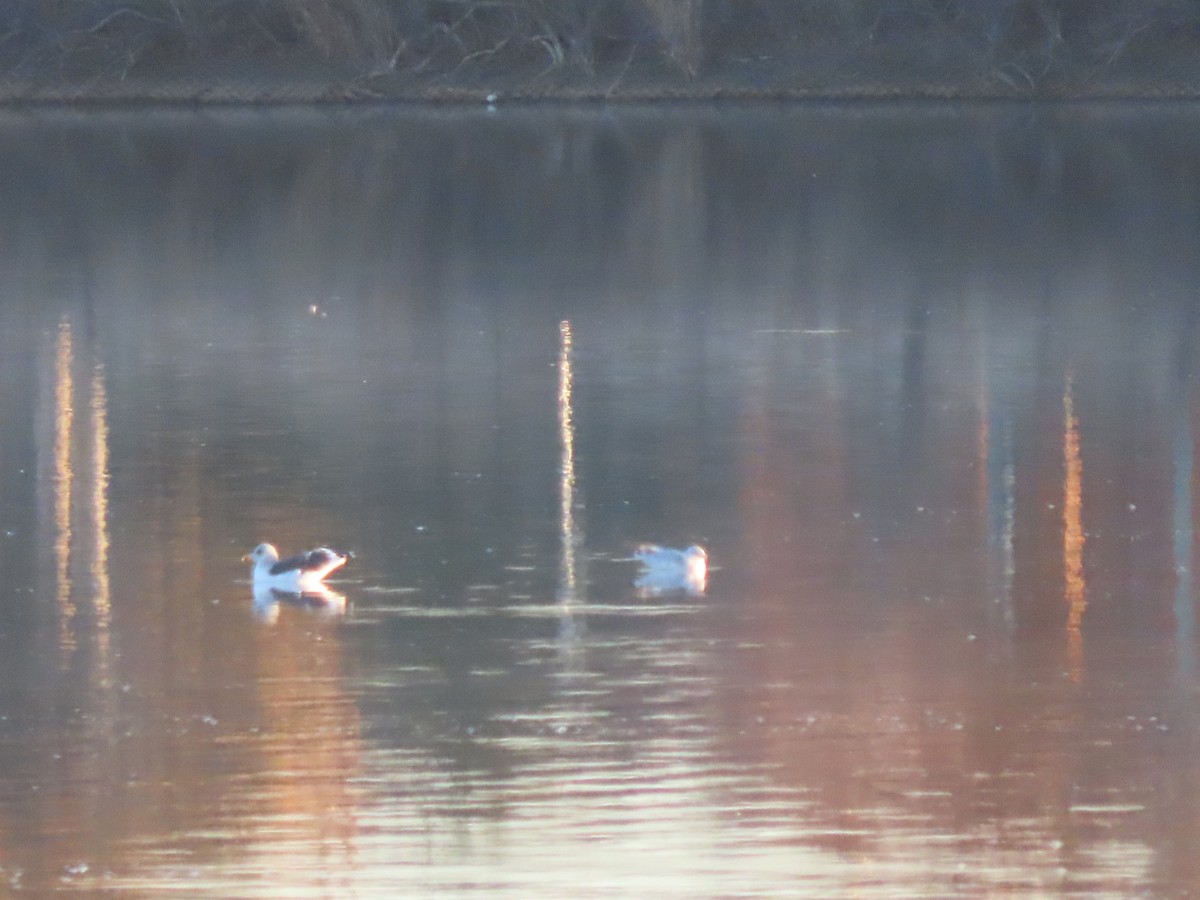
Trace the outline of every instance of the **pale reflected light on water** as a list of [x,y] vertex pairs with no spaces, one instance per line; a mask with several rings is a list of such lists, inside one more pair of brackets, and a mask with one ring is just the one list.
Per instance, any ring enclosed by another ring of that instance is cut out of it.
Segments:
[[72,495],[73,473],[71,463],[74,418],[72,369],[73,363],[72,342],[69,322],[61,321],[58,327],[55,347],[53,420],[54,424],[53,453],[54,474],[50,480],[54,494],[53,507],[54,544],[56,597],[62,631],[61,644],[65,650],[75,647],[71,629],[76,610],[71,598],[70,555],[72,540]]
[[1079,423],[1074,411],[1072,374],[1068,371],[1063,399],[1064,413],[1064,441],[1063,536],[1065,599],[1068,607],[1066,628],[1067,632],[1069,671],[1072,682],[1082,682],[1084,668],[1082,624],[1086,606],[1086,582],[1083,563],[1085,537],[1082,512],[1082,463],[1080,451]]
[[[1199,121],[1170,109],[724,108],[709,110],[15,114],[0,116],[5,294],[0,313],[0,878],[10,892],[265,897],[502,896],[1177,896],[1200,889],[1200,741],[1194,600],[1195,294],[1200,278]],[[241,554],[264,539],[289,552],[322,543],[356,552],[322,597],[254,597]],[[707,546],[713,570],[703,590],[641,590],[631,551],[639,541]]]
[[560,580],[559,595],[564,615],[569,617],[579,589],[579,580],[577,572],[577,557],[582,541],[576,525],[575,508],[577,503],[574,452],[574,428],[572,420],[572,365],[571,361],[572,341],[570,322],[565,320],[559,324],[560,344],[558,363],[558,419],[561,450],[559,497],[561,538]]

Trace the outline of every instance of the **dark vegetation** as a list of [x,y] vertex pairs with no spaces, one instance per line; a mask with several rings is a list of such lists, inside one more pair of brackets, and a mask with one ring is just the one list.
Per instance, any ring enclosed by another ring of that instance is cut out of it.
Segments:
[[1195,0],[0,0],[0,95],[9,99],[156,98],[219,100],[501,97],[788,96],[1192,96],[1200,93],[1200,3]]

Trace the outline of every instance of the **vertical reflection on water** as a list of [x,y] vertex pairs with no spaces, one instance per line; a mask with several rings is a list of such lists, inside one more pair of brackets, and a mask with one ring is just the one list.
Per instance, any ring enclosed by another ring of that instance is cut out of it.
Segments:
[[[362,776],[362,717],[342,678],[343,646],[336,631],[310,632],[311,620],[307,615],[283,616],[274,628],[260,629],[255,635],[257,650],[254,656],[254,693],[261,718],[255,734],[229,734],[229,742],[255,757],[255,776],[232,788],[224,801],[245,803],[259,821],[273,823],[271,838],[247,842],[246,855],[264,867],[277,867],[278,896],[295,896],[297,878],[305,877],[312,847],[320,847],[321,866],[336,883],[341,874],[353,872],[356,841],[360,834],[358,811],[364,799],[357,782]],[[331,896],[346,893],[331,888]]]
[[1190,416],[1189,374],[1186,369],[1186,361],[1190,355],[1182,353],[1183,368],[1176,372],[1174,401],[1172,405],[1172,443],[1173,483],[1172,487],[1173,553],[1177,576],[1174,609],[1178,673],[1185,682],[1192,681],[1196,668],[1194,640],[1195,636],[1195,617],[1191,554],[1194,539],[1192,483],[1194,467],[1194,447]]
[[[58,627],[58,644],[64,654],[64,667],[78,646],[78,620],[82,601],[91,612],[102,663],[107,652],[110,609],[108,498],[109,476],[109,435],[106,373],[102,363],[94,359],[88,378],[75,377],[80,360],[72,318],[65,316],[56,324],[50,361],[40,364],[50,381],[39,402],[37,436],[42,545],[49,548],[49,556],[40,562],[50,573]],[[83,357],[89,357],[85,339]]]
[[90,388],[89,414],[92,435],[90,478],[91,484],[91,532],[94,543],[90,568],[94,593],[93,604],[95,612],[98,647],[101,661],[106,661],[108,657],[110,610],[108,503],[108,450],[109,440],[107,410],[107,392],[103,364],[97,361],[93,366]]
[[577,585],[576,570],[576,554],[577,538],[574,511],[575,474],[574,465],[574,433],[572,417],[572,377],[571,362],[572,336],[570,322],[564,319],[559,326],[560,346],[559,350],[557,408],[561,455],[560,462],[560,522],[561,544],[560,600],[568,603],[575,598]]
[[75,648],[72,625],[76,610],[72,601],[70,572],[72,484],[71,450],[74,415],[72,400],[73,390],[72,365],[74,359],[70,320],[62,319],[58,326],[54,353],[53,474],[52,482],[55,536],[54,544],[55,598],[59,615],[60,645],[68,653]]
[[1016,500],[1016,479],[1011,416],[998,412],[985,378],[981,378],[981,453],[984,463],[981,467],[988,537],[999,582],[999,586],[994,600],[1001,605],[1001,615],[1005,626],[1011,629],[1016,622],[1012,606],[1012,591],[1016,570],[1014,547]]
[[1083,550],[1085,539],[1082,522],[1082,465],[1077,417],[1074,410],[1073,387],[1073,376],[1068,372],[1063,398],[1064,412],[1064,505],[1063,509],[1065,598],[1068,609],[1067,636],[1068,672],[1072,681],[1079,683],[1083,676],[1083,648],[1081,626],[1086,604],[1085,580],[1083,569]]
[[561,614],[560,625],[560,637],[568,641],[578,636],[581,626],[574,616],[574,607],[579,599],[578,548],[581,541],[574,513],[576,485],[573,412],[572,333],[570,321],[564,319],[559,326],[559,339],[557,410],[560,445],[559,512],[560,538],[560,565],[558,599]]

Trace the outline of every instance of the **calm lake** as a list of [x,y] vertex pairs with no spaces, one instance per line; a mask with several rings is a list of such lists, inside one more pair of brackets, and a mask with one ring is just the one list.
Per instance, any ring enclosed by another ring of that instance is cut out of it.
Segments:
[[[1200,688],[1195,584],[1200,278],[1200,109],[1165,106],[811,106],[653,108],[9,111],[0,116],[0,884],[15,894],[285,898],[413,896],[660,897],[1183,896],[1200,891]],[[242,555],[264,540],[289,553],[325,543],[355,553],[319,599],[255,598]],[[640,541],[708,548],[707,584],[647,584],[630,554]]]

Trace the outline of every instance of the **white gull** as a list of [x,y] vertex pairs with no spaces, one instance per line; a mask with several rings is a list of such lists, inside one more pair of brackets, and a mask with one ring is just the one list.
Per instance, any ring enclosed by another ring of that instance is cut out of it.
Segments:
[[277,549],[269,543],[262,543],[243,558],[243,562],[252,562],[252,583],[255,590],[270,589],[291,593],[298,593],[323,590],[323,578],[347,563],[349,556],[325,547],[316,548],[307,552],[280,559]]
[[648,594],[658,594],[673,590],[683,590],[693,594],[701,594],[706,590],[707,568],[707,551],[699,545],[692,545],[682,550],[650,544],[641,544],[632,556],[644,567],[635,582],[635,586]]

